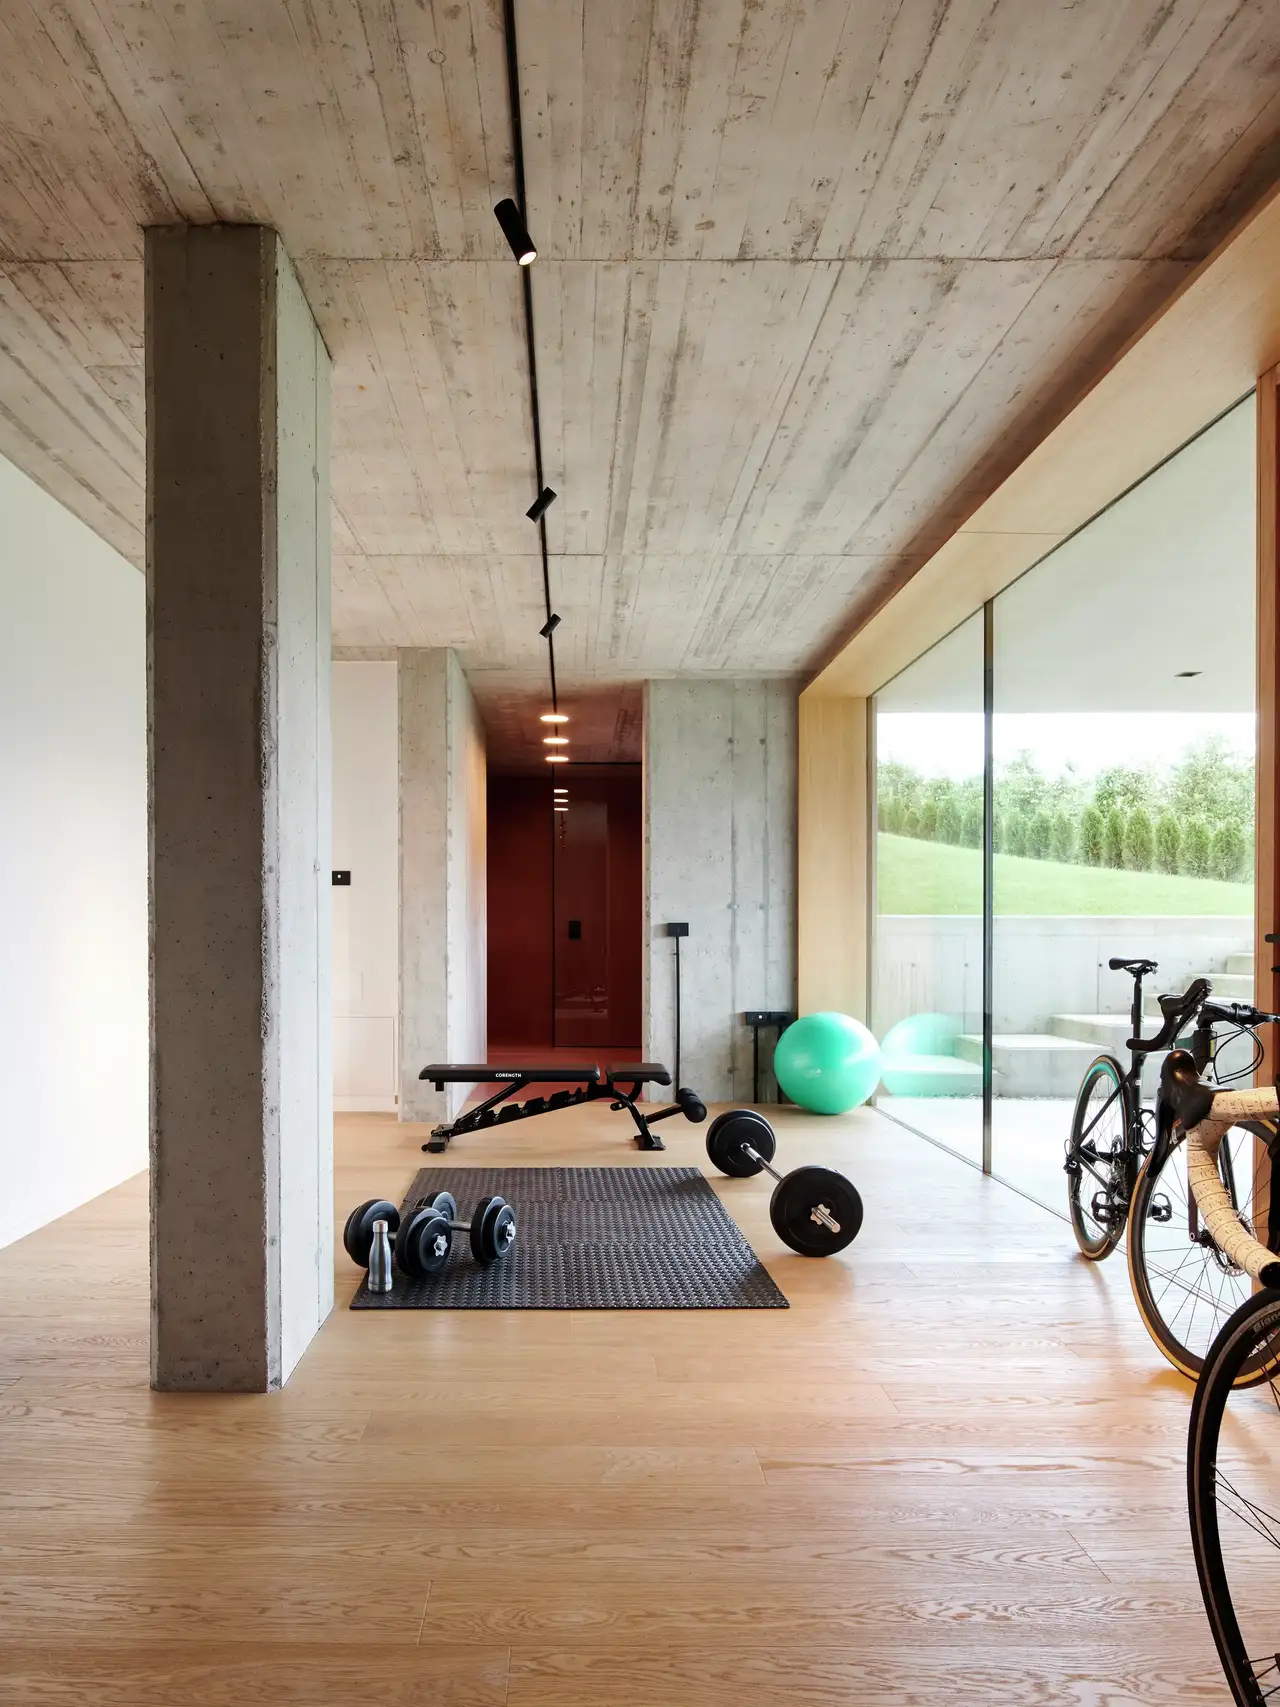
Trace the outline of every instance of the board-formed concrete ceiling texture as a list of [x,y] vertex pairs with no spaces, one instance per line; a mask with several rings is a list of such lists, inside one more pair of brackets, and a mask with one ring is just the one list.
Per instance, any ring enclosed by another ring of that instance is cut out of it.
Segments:
[[[871,601],[921,561],[1280,172],[1280,6],[1265,0],[517,0],[530,224],[540,248],[533,281],[547,478],[562,496],[547,517],[562,680],[583,693],[660,674],[788,674],[810,669]],[[0,0],[0,448],[138,564],[143,556],[142,227],[177,220],[267,221],[282,232],[334,358],[334,638],[337,648],[456,645],[483,704],[511,709],[544,683],[530,432],[518,276],[490,209],[512,186],[500,0],[66,0]]]

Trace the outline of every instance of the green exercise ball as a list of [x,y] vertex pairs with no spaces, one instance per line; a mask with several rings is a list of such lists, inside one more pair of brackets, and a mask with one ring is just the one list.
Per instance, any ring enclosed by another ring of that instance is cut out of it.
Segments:
[[786,1028],[779,1039],[774,1054],[774,1071],[779,1086],[793,1102],[814,1113],[841,1114],[867,1101],[877,1086],[881,1068],[881,1051],[871,1031],[857,1020],[841,1013],[827,1012],[805,1016]]

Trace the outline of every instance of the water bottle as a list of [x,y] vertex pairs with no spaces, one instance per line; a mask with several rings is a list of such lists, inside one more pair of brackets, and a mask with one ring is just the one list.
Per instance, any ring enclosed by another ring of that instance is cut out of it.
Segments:
[[392,1251],[386,1219],[379,1219],[373,1223],[373,1239],[370,1255],[367,1286],[370,1293],[389,1293],[392,1289]]

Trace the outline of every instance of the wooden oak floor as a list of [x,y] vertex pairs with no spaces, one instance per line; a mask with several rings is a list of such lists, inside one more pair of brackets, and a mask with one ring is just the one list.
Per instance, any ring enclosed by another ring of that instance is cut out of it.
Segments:
[[[356,1271],[338,1255],[338,1307],[282,1394],[243,1398],[163,1397],[147,1391],[146,1182],[133,1181],[0,1254],[0,1702],[128,1707],[329,1707],[394,1703],[527,1707],[862,1707],[1226,1702],[1195,1586],[1182,1499],[1188,1387],[1159,1360],[1137,1321],[1120,1260],[1096,1269],[1074,1258],[1066,1224],[869,1111],[828,1122],[786,1111],[779,1120],[781,1161],[830,1160],[853,1175],[868,1204],[863,1234],[843,1257],[820,1263],[790,1255],[772,1235],[760,1182],[718,1181],[718,1189],[793,1304],[788,1312],[350,1314]],[[460,1143],[438,1163],[640,1163],[617,1116],[586,1107]],[[380,1116],[338,1120],[337,1208],[381,1192],[396,1197],[420,1162],[417,1131]],[[681,1123],[659,1164],[701,1160],[701,1133]]]

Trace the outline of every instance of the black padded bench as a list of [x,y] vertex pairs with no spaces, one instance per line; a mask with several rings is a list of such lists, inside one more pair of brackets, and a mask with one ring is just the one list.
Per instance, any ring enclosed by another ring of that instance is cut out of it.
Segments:
[[[671,1075],[662,1063],[609,1063],[603,1073],[597,1064],[508,1065],[481,1063],[459,1064],[433,1063],[420,1070],[419,1079],[433,1082],[437,1091],[452,1083],[499,1084],[499,1089],[485,1101],[433,1129],[423,1151],[442,1153],[453,1137],[591,1101],[607,1101],[613,1111],[627,1110],[636,1128],[635,1144],[643,1150],[664,1150],[662,1138],[650,1130],[654,1123],[680,1113],[695,1122],[706,1118],[706,1110],[700,1099],[689,1089],[677,1089],[675,1103],[646,1115],[636,1106],[645,1084],[671,1085]],[[552,1084],[573,1087],[519,1101],[508,1100],[533,1086]]]

